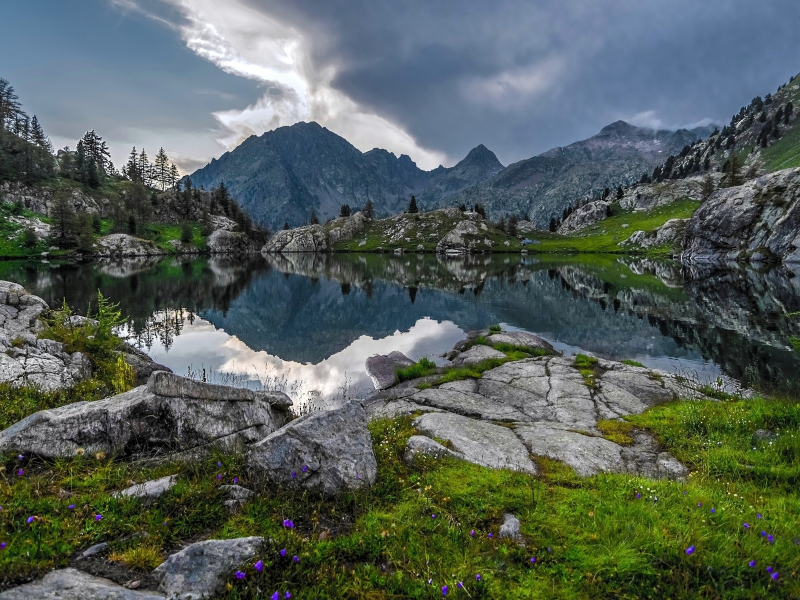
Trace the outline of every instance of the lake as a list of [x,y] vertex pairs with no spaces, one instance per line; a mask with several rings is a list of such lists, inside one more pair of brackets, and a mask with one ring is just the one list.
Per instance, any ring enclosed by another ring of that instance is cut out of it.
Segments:
[[794,394],[800,375],[800,355],[791,348],[800,341],[800,319],[791,314],[800,310],[800,281],[786,268],[697,269],[671,262],[619,256],[487,255],[453,258],[424,255],[295,254],[282,256],[235,258],[168,258],[82,263],[29,261],[0,261],[0,278],[18,282],[56,307],[65,301],[82,315],[95,301],[97,289],[116,303],[130,320],[120,333],[176,372],[223,383],[284,389],[300,404],[312,402],[321,406],[368,394],[373,388],[363,364],[369,356],[399,350],[415,360],[425,356],[436,359],[469,331],[500,322],[506,329],[534,332],[568,354],[584,352],[615,360],[632,359],[649,366],[692,376],[728,389],[741,385]]

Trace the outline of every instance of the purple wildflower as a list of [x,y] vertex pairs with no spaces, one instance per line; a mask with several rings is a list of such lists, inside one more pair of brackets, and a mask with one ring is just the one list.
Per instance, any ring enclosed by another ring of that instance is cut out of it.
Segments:
[[765,536],[767,535],[765,531],[762,530],[761,532],[761,536],[763,537],[767,537]]
[[217,465],[218,467],[222,467],[222,463],[219,461],[218,460]]
[[281,557],[285,557],[287,553],[286,549],[281,549],[279,553]]
[[481,581],[482,579],[481,575],[477,573],[475,577],[476,581]]
[[685,489],[683,492],[683,495],[687,495],[687,491]]
[[756,561],[754,560],[752,560],[748,562],[749,567],[754,568],[756,567]]
[[491,538],[489,539],[493,538],[493,534],[492,533],[488,533],[488,538]]
[[550,547],[548,547],[547,550],[548,552],[552,552],[552,548]]
[[304,465],[302,468],[302,472],[307,472],[308,467]]
[[239,480],[238,477],[234,477],[232,481],[233,484],[238,484]]
[[457,584],[457,587],[460,589],[464,588],[463,587],[463,583],[459,581]]
[[76,505],[75,504],[71,504],[67,506],[68,510],[74,510]]
[[535,557],[531,557],[530,562],[532,563],[530,564],[535,564],[537,559]]
[[641,498],[641,494],[639,493],[637,493],[636,496],[637,499],[640,499]]
[[768,573],[772,573],[773,569],[773,567],[772,566],[768,566],[766,569],[767,574]]
[[712,513],[710,514],[715,514],[715,508],[711,508],[710,512]]
[[222,479],[222,474],[217,474],[217,479],[218,481]]
[[472,537],[474,537],[475,534],[475,530],[471,530],[469,534]]
[[17,457],[19,461],[20,461],[24,460],[24,456],[20,454],[21,455],[17,455],[19,456]]
[[103,519],[103,515],[101,514],[95,514],[94,518],[97,523]]
[[289,599],[293,597],[289,591],[286,591],[284,597],[285,599]]
[[693,545],[688,548],[685,551],[687,555],[692,555],[695,551],[695,546]]
[[258,560],[254,565],[255,570],[259,572],[262,572],[264,567],[263,562],[264,561]]
[[238,579],[244,579],[246,575],[245,573],[239,570],[238,569],[235,573],[235,577]]
[[762,517],[761,513],[757,513],[757,518],[759,519],[763,518]]
[[29,516],[26,520],[27,524],[30,524],[34,521],[35,517],[33,516]]
[[442,596],[446,596],[448,593],[448,586],[446,585],[441,588],[442,594]]
[[279,600],[280,596],[278,592],[276,590],[273,595],[269,598],[271,598],[271,600]]
[[296,478],[297,476],[296,472],[293,471],[291,474],[292,479],[293,478]]
[[298,563],[301,561],[297,555],[294,555],[292,559],[293,563],[297,564]]
[[771,579],[777,581],[779,577],[779,573],[777,572],[773,572],[771,576]]
[[746,522],[743,524],[743,528],[746,529],[750,529],[750,525]]
[[24,475],[24,471],[23,469],[19,469],[17,473],[18,476],[22,476]]
[[0,542],[0,550],[2,550],[6,548],[6,542]]
[[290,529],[294,528],[294,524],[291,520],[287,519],[286,518],[283,522],[283,526],[286,528]]
[[702,503],[701,502],[697,504],[698,507],[702,507]]
[[431,514],[431,518],[434,519],[436,518],[436,515],[435,514]]
[[774,543],[774,538],[772,534],[769,534],[767,537],[767,538],[770,543]]

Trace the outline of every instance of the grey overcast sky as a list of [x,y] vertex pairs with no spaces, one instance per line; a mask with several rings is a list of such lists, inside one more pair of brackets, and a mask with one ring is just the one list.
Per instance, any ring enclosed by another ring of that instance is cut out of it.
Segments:
[[756,95],[765,95],[800,71],[800,1],[791,0],[293,0],[6,0],[0,4],[0,75],[13,83],[28,113],[37,115],[56,146],[72,146],[86,129],[95,129],[111,146],[114,161],[120,166],[133,144],[154,154],[162,145],[185,173],[192,171],[250,136],[303,120],[319,122],[363,150],[379,147],[409,155],[424,169],[454,164],[475,146],[483,142],[506,164],[588,137],[619,118],[643,126],[673,128],[712,121],[723,122]]

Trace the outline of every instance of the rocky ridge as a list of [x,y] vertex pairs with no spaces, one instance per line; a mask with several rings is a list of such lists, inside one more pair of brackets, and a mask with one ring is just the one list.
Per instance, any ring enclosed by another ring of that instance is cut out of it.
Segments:
[[[510,362],[484,372],[480,379],[468,379],[437,385],[434,380],[419,390],[413,382],[374,393],[367,401],[367,412],[373,420],[423,412],[412,422],[419,434],[409,441],[407,456],[412,458],[420,454],[447,455],[492,468],[505,468],[536,474],[538,468],[531,456],[543,456],[566,463],[582,476],[605,472],[623,472],[654,477],[683,478],[688,471],[675,458],[660,450],[657,442],[645,431],[633,431],[631,445],[622,446],[603,437],[601,422],[639,413],[655,405],[681,398],[702,398],[697,387],[684,379],[662,372],[611,361],[594,360],[589,373],[576,364],[576,359],[558,355],[551,351],[548,355]],[[492,345],[510,334],[482,331],[471,333],[467,340],[458,344],[448,356],[456,365],[476,347],[471,342],[483,338]],[[535,349],[548,349],[549,344],[529,334],[517,334],[514,346]],[[448,440],[451,446],[440,448],[432,438]]]

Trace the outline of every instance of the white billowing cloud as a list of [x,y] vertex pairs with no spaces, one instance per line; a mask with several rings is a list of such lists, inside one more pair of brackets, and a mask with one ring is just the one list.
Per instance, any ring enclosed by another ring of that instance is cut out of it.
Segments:
[[[336,72],[329,68],[320,73],[313,68],[308,57],[307,44],[302,33],[282,23],[262,10],[257,10],[237,0],[161,0],[178,10],[184,19],[176,26],[188,48],[228,73],[258,81],[264,86],[265,92],[257,102],[246,108],[213,113],[223,128],[216,140],[226,149],[231,150],[249,136],[302,121],[315,121],[342,136],[363,152],[379,146],[397,154],[408,154],[425,170],[450,162],[444,153],[422,147],[402,127],[364,108],[331,85]],[[131,11],[133,0],[112,0],[118,6]]]
[[711,125],[721,125],[720,121],[709,118],[705,118],[692,123],[679,125],[665,123],[662,119],[658,117],[655,110],[648,110],[636,114],[631,117],[622,119],[630,124],[638,127],[656,130],[667,130],[674,131],[680,129],[687,129],[689,130],[700,127],[705,127]]
[[528,104],[538,96],[551,90],[560,80],[567,68],[567,59],[563,56],[552,56],[535,63],[502,71],[489,77],[473,78],[463,84],[462,89],[465,96],[475,103],[488,104],[496,108],[508,109],[517,109]]

